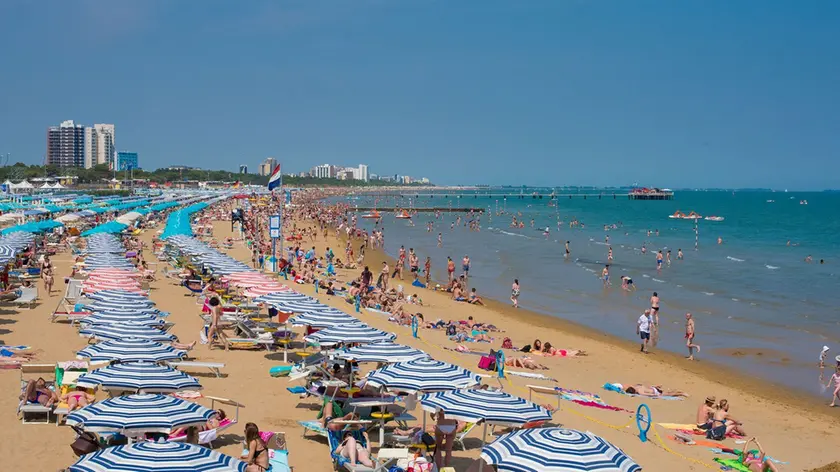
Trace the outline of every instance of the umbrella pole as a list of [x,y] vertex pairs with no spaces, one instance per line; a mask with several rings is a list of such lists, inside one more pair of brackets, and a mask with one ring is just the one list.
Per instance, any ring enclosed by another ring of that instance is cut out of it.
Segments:
[[[486,444],[487,425],[487,421],[484,421],[482,440],[482,450]],[[483,464],[480,455],[479,458],[479,465],[478,472],[482,472],[483,466]]]

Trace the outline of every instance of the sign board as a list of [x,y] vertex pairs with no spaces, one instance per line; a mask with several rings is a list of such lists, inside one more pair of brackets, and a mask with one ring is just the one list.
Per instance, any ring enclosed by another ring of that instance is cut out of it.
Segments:
[[273,215],[269,217],[269,227],[270,237],[274,239],[276,238],[280,238],[281,220],[281,215]]

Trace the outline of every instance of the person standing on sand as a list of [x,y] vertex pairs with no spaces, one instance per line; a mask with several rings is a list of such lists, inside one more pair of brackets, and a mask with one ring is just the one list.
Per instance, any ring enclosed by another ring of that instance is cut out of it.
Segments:
[[651,310],[647,309],[639,318],[637,322],[637,335],[639,335],[641,339],[641,345],[640,352],[647,354],[649,353],[647,347],[650,340],[651,320]]
[[653,292],[653,294],[650,299],[651,308],[650,310],[652,314],[653,334],[652,343],[655,347],[658,343],[659,331],[659,314],[660,300],[657,292]]
[[519,307],[518,303],[518,299],[520,294],[520,287],[518,279],[515,279],[512,285],[512,290],[510,299],[512,302],[514,307],[517,308]]
[[383,265],[381,271],[380,279],[382,291],[386,292],[388,288],[389,271],[389,267],[387,262],[383,261]]
[[447,265],[448,279],[450,284],[453,282],[454,278],[455,264],[451,257],[447,257],[448,260]]
[[695,332],[695,323],[691,314],[692,313],[686,313],[686,332],[685,336],[686,342],[686,346],[688,350],[689,356],[686,358],[689,360],[694,360],[694,354],[693,352],[695,348],[699,354],[700,350],[700,345],[694,344]]

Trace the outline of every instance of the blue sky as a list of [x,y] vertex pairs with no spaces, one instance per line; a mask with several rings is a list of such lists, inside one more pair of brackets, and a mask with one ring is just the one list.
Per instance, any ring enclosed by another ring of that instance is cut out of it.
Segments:
[[116,123],[118,149],[138,151],[143,168],[177,164],[230,169],[246,163],[252,170],[265,156],[277,156],[289,171],[300,171],[318,163],[369,164],[372,173],[407,174],[447,184],[620,185],[635,183],[666,186],[837,188],[840,166],[840,1],[531,0],[522,2],[485,0],[227,1],[204,0],[48,1],[4,0],[0,6],[0,151],[12,153],[12,161],[39,163],[44,153],[46,127],[64,121]]

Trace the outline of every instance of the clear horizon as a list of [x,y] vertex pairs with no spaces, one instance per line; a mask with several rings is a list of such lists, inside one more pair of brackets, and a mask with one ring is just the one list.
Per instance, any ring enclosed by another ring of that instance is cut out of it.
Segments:
[[837,189],[840,166],[840,88],[840,3],[821,0],[801,4],[779,0],[738,2],[641,0],[635,2],[535,1],[524,3],[492,0],[452,3],[435,0],[279,3],[265,0],[235,4],[214,0],[198,3],[155,0],[108,3],[93,0],[29,2],[14,0],[0,4],[0,40],[7,44],[0,81],[0,154],[11,153],[10,163],[40,164],[45,153],[47,128],[69,119],[86,125],[115,123],[117,149],[139,152],[140,167],[152,169],[176,164],[235,171],[244,163],[252,173],[266,156],[277,157],[285,172],[302,172],[317,164],[370,165],[370,173],[409,175],[443,185],[473,182],[496,184],[625,186],[630,184],[674,188],[763,188],[812,190]]

